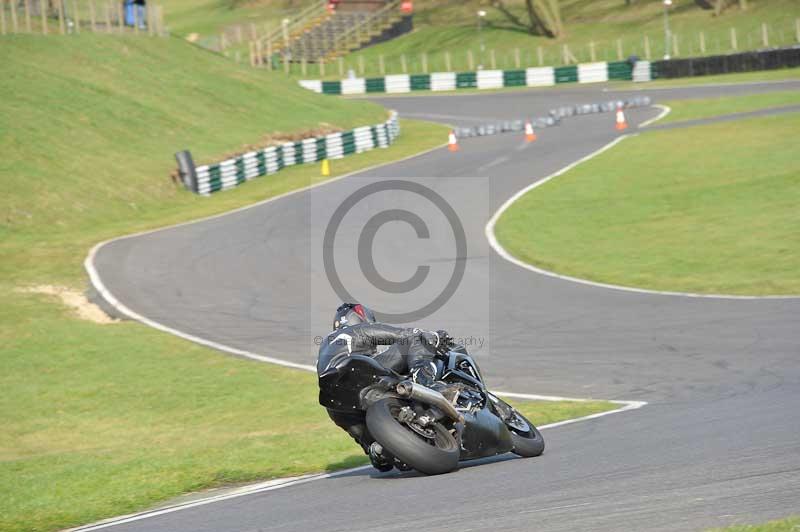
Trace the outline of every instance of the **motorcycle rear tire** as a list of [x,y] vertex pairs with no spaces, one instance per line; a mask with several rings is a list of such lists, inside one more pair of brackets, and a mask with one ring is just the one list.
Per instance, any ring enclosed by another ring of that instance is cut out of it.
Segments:
[[366,419],[367,427],[372,437],[394,456],[417,471],[429,475],[433,475],[447,473],[457,468],[460,454],[460,445],[454,436],[438,422],[433,425],[433,429],[436,433],[435,445],[414,432],[396,419],[391,410],[401,408],[405,403],[397,399],[387,398],[376,402],[367,410]]
[[545,446],[544,440],[538,429],[520,413],[516,410],[516,414],[526,421],[530,429],[528,432],[524,433],[518,431],[511,427],[508,428],[511,433],[513,446],[512,452],[523,457],[535,457],[539,456],[543,453]]

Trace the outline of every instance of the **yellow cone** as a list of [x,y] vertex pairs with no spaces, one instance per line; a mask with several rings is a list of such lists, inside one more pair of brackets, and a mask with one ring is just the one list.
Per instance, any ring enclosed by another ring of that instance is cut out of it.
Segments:
[[328,159],[324,159],[322,162],[321,169],[321,175],[324,176],[330,176],[330,164]]

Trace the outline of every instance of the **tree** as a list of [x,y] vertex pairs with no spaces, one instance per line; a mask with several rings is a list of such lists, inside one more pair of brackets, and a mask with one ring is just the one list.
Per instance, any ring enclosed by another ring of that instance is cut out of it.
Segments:
[[493,0],[492,5],[511,23],[516,26],[524,29],[532,35],[542,35],[553,38],[559,37],[564,34],[563,27],[558,0],[525,0],[526,15],[520,16],[508,8],[503,0]]

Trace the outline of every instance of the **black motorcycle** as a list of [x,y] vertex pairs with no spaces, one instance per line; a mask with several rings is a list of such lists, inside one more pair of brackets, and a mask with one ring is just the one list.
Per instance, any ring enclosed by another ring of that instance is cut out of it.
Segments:
[[464,347],[448,341],[438,350],[435,361],[438,367],[437,380],[430,388],[415,383],[381,365],[371,357],[357,354],[335,358],[319,369],[320,403],[329,409],[346,412],[366,412],[366,426],[373,438],[395,458],[395,465],[400,469],[414,469],[425,474],[441,474],[456,470],[459,461],[470,460],[511,452],[524,457],[540,456],[544,449],[544,441],[538,429],[515,409],[486,389],[479,367]]

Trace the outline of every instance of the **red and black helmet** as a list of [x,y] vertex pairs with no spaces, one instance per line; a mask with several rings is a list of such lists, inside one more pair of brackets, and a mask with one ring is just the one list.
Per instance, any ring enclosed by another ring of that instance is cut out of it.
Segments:
[[356,325],[362,323],[375,323],[376,321],[374,314],[370,309],[360,304],[354,303],[344,303],[337,308],[333,323],[333,330],[337,330],[341,328]]

